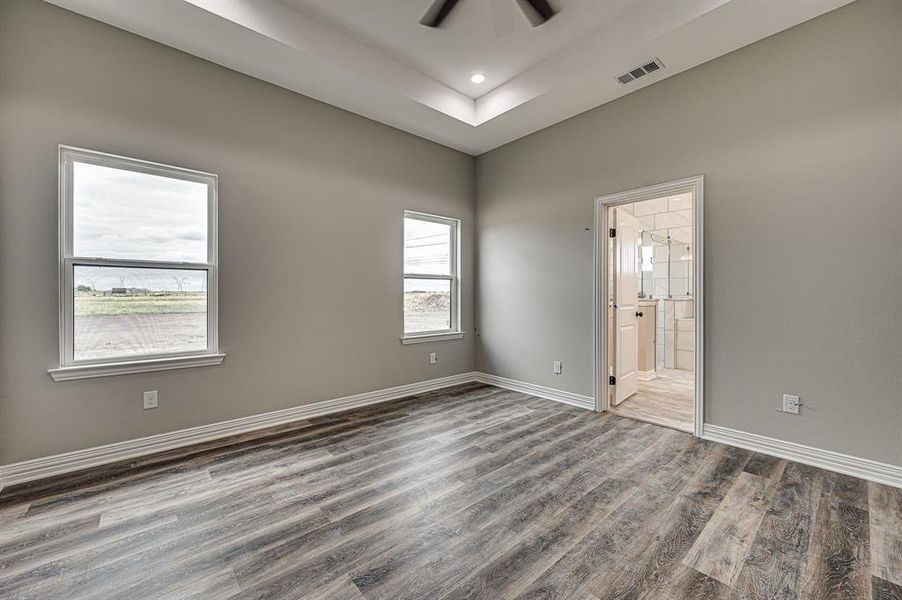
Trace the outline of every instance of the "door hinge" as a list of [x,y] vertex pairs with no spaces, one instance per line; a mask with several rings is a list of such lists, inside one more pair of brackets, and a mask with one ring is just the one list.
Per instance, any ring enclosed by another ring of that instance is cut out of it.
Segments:
[[611,238],[615,238],[616,236],[616,229],[614,228],[610,228],[609,231],[609,237]]
[[609,376],[609,385],[616,385],[616,377],[614,376]]

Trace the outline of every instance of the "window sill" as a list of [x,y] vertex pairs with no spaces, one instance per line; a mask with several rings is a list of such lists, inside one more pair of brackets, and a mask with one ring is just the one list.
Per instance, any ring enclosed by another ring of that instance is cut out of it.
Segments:
[[447,332],[449,333],[426,334],[405,336],[401,338],[402,344],[411,344],[450,340],[459,339],[463,338],[465,332]]
[[123,362],[81,365],[47,370],[54,381],[65,381],[130,374],[196,367],[220,365],[226,355],[221,353],[194,356],[140,360]]

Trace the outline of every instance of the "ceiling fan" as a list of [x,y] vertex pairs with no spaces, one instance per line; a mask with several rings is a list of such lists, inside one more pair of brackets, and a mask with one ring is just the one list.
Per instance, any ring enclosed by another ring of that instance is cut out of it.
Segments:
[[[509,0],[518,4],[526,17],[535,27],[552,18],[556,13],[547,0]],[[438,29],[460,0],[436,0],[420,20],[420,24]]]

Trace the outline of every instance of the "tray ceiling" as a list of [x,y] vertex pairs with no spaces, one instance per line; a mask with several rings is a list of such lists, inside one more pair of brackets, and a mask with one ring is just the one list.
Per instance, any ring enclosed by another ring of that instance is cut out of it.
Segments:
[[[558,13],[550,20],[534,28],[517,0],[461,0],[438,30],[418,24],[432,0],[130,0],[46,0],[57,5],[305,95],[474,155],[479,154],[842,6],[851,0],[679,0],[548,0]],[[658,57],[666,67],[625,85],[617,82],[616,76]],[[485,73],[486,82],[476,85],[469,80],[473,72]]]

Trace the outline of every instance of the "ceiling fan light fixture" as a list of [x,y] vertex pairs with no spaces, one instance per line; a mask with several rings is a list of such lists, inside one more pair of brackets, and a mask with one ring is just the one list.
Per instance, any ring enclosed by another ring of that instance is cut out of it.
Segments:
[[484,73],[478,72],[474,72],[470,77],[470,81],[475,84],[481,84],[486,81],[486,77]]
[[[547,0],[493,0],[494,2],[503,1],[507,2],[514,1],[519,5],[524,15],[535,28],[552,18],[556,13]],[[419,22],[422,25],[433,28],[439,28],[460,0],[434,0]]]

